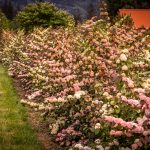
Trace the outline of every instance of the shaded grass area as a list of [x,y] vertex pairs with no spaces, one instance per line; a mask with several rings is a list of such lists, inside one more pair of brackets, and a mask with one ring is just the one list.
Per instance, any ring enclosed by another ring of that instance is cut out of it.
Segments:
[[7,72],[0,64],[0,150],[40,150],[41,148],[41,146],[36,139],[34,132],[28,123],[27,118],[27,114],[25,108],[21,106],[21,105],[19,102],[19,98],[14,88],[13,88],[11,79],[8,77]]

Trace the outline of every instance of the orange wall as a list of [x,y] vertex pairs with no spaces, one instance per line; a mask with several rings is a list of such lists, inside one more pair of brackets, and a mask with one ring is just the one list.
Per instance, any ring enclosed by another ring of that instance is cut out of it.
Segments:
[[134,22],[135,26],[136,28],[137,26],[137,28],[142,26],[143,25],[146,27],[150,27],[150,9],[120,9],[119,12],[120,15],[127,14],[127,15],[131,15],[132,18]]

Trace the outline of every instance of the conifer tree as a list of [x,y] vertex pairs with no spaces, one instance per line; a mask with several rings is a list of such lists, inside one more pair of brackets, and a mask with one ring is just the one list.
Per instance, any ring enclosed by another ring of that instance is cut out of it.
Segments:
[[2,8],[2,10],[5,14],[8,19],[13,19],[14,15],[14,8],[13,7],[12,0],[5,0],[4,4]]

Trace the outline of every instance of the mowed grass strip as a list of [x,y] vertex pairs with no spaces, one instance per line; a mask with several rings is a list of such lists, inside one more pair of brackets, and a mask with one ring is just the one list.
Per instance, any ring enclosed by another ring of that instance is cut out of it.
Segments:
[[27,114],[25,109],[19,102],[19,98],[15,90],[12,85],[12,80],[8,77],[7,72],[4,68],[4,67],[0,65],[0,150],[41,150],[41,146],[38,142],[35,135],[34,131],[33,131],[28,123],[27,118]]

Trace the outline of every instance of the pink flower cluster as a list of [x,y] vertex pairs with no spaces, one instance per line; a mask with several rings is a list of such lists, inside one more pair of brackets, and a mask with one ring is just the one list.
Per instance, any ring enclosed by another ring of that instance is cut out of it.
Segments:
[[105,116],[105,121],[110,122],[108,123],[113,123],[113,124],[121,126],[127,129],[131,130],[132,133],[143,133],[144,132],[144,128],[143,127],[138,125],[137,123],[131,122],[127,122],[120,118],[116,118],[111,116]]
[[82,133],[79,131],[75,131],[73,127],[69,127],[66,129],[64,129],[60,132],[62,133],[58,133],[56,139],[56,141],[61,143],[61,145],[69,146],[73,144],[75,144],[75,142],[74,140],[73,142],[71,137],[73,136],[77,138],[82,136]]
[[139,100],[130,99],[126,99],[128,98],[124,96],[121,96],[121,100],[126,103],[130,105],[132,106],[130,107],[134,107],[141,108],[141,105]]
[[110,133],[111,136],[119,136],[123,135],[123,131],[119,131],[111,130]]
[[27,96],[27,97],[30,101],[32,98],[32,100],[37,97],[42,95],[41,94],[42,91],[40,90],[41,91],[37,91],[33,93],[32,94]]
[[135,85],[133,81],[130,79],[124,76],[122,77],[122,81],[124,81],[127,85],[129,88],[134,88]]

